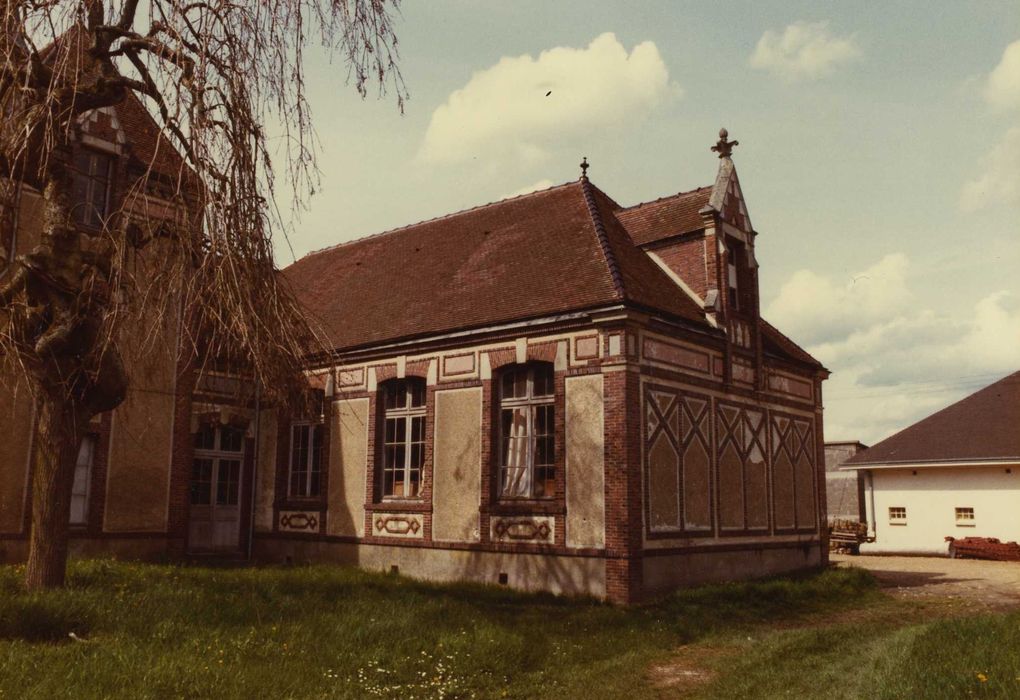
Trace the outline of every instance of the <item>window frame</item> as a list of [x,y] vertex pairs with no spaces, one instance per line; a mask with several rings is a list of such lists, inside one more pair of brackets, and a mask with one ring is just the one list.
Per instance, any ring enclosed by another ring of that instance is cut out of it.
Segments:
[[[91,229],[100,229],[105,226],[110,214],[114,176],[117,154],[94,148],[79,147],[72,156],[71,216],[77,225]],[[105,182],[105,191],[102,198],[102,211],[96,212],[93,207],[94,189],[97,182]],[[84,179],[86,186],[84,201],[78,201],[76,194],[76,186],[78,178]],[[84,172],[78,167],[77,159],[83,155],[89,158],[89,172]],[[106,160],[106,176],[96,175],[95,166],[99,160]],[[94,222],[93,217],[99,220]]]
[[[193,435],[191,472],[189,476],[189,507],[225,507],[240,506],[244,474],[245,446],[245,430],[229,425],[205,424]],[[224,482],[220,479],[224,462],[233,462],[237,465],[235,481],[229,478]],[[208,462],[208,479],[197,480],[195,476],[196,465],[200,462]],[[235,483],[237,488],[227,490],[228,495],[227,500],[220,502],[220,492],[224,490],[223,484]],[[207,430],[212,434],[212,442],[208,445],[201,444],[200,439]],[[233,435],[236,440],[236,446],[224,444],[226,435]],[[195,500],[198,494],[207,495],[207,501]],[[196,484],[206,484],[207,488],[200,491],[196,490]],[[237,503],[230,503],[230,494],[237,498]]]
[[[91,493],[91,484],[94,473],[96,452],[98,448],[98,436],[92,433],[88,433],[83,438],[76,458],[75,475],[70,498],[71,502],[68,524],[73,528],[83,528],[88,526],[90,517]],[[86,445],[90,445],[87,464],[84,468],[83,485],[84,489],[83,493],[75,493],[75,486],[78,482],[78,471],[82,466],[81,462],[82,452]],[[80,498],[83,504],[81,511],[82,515],[80,520],[74,520],[74,506],[75,498]]]
[[[286,491],[288,498],[298,500],[316,500],[322,497],[323,460],[325,456],[325,427],[322,421],[314,420],[291,421],[289,429],[287,484]],[[295,446],[295,432],[299,429],[306,429],[308,436],[304,469],[300,470],[304,475],[303,492],[296,492],[294,488]],[[315,446],[315,434],[319,436],[318,447]],[[315,459],[318,454],[318,463],[316,466]],[[313,480],[315,488],[313,492]]]
[[[427,411],[428,403],[428,389],[426,379],[419,377],[406,377],[386,380],[379,385],[380,416],[378,446],[379,451],[376,493],[378,502],[416,502],[424,499],[424,487],[428,425]],[[396,455],[398,446],[403,448],[403,465],[387,466],[390,447]],[[403,421],[403,439],[397,440],[398,428],[393,429],[394,440],[389,439],[388,425],[391,420],[397,425]],[[391,392],[403,396],[403,404],[389,407],[388,400]],[[393,473],[394,493],[387,493],[387,473]],[[401,473],[402,495],[395,492],[397,473]],[[415,439],[414,426],[416,420],[420,420],[420,439]],[[415,447],[418,447],[418,465],[414,465]],[[414,483],[418,485],[416,491],[410,492]],[[420,405],[414,402],[420,395]],[[417,482],[412,478],[417,471]]]
[[974,507],[958,507],[954,507],[955,525],[959,527],[976,527],[976,515]]
[[904,506],[890,506],[888,509],[888,519],[890,525],[907,525],[907,508]]
[[[558,479],[560,472],[557,456],[559,438],[557,428],[558,399],[556,387],[556,371],[552,362],[532,361],[526,363],[512,364],[501,369],[496,377],[495,388],[495,446],[496,450],[495,477],[496,501],[507,504],[533,501],[550,502],[560,497]],[[509,461],[509,440],[523,436],[506,436],[504,424],[504,412],[524,409],[526,418],[524,464],[525,478],[529,484],[529,493],[520,495],[507,493],[507,481],[510,468]],[[505,377],[520,372],[525,372],[525,396],[505,397]],[[548,372],[549,394],[534,394],[537,370]],[[539,438],[549,440],[547,461],[541,465],[537,463]],[[547,430],[539,435],[538,429],[540,409],[547,412],[544,422]],[[546,478],[540,481],[535,478],[539,467],[546,472]],[[539,494],[536,487],[539,483],[543,484],[543,492]]]

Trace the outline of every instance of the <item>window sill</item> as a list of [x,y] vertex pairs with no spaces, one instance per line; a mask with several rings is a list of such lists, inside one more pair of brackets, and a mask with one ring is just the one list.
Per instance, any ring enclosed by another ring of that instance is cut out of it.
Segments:
[[967,527],[971,528],[976,527],[976,523],[970,522],[957,522],[955,527]]
[[483,506],[482,511],[497,515],[558,515],[566,513],[565,501],[557,499],[537,500],[523,500],[505,501],[493,503],[487,507]]
[[905,522],[896,522],[892,521],[888,523],[891,526],[905,526],[908,524],[904,521]]
[[321,509],[326,507],[325,499],[319,497],[289,497],[276,503],[276,507],[280,510],[293,509]]
[[421,500],[393,500],[391,501],[382,501],[366,504],[365,509],[369,512],[381,512],[414,513],[428,513],[432,512],[432,504]]

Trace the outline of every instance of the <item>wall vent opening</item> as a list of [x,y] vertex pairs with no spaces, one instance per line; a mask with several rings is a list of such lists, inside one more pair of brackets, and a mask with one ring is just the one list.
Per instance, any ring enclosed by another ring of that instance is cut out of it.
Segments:
[[390,573],[394,575],[398,575],[399,573],[399,566],[397,565],[391,565],[390,568]]
[[498,576],[498,581],[500,585],[508,585],[508,574],[504,572],[500,572]]

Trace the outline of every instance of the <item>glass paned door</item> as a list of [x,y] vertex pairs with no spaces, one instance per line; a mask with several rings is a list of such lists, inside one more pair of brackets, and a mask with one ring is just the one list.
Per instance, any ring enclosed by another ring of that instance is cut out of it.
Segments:
[[240,497],[242,477],[243,443],[243,432],[229,427],[207,427],[196,434],[190,489],[189,532],[189,548],[193,551],[218,551],[237,550],[240,546]]

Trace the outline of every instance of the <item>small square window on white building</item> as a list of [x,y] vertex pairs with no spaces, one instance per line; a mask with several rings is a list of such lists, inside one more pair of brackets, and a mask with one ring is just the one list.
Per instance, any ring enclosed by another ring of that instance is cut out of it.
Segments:
[[889,520],[890,524],[899,525],[906,525],[907,514],[906,511],[906,507],[889,507]]
[[973,507],[955,507],[955,517],[957,526],[975,526],[975,515]]

